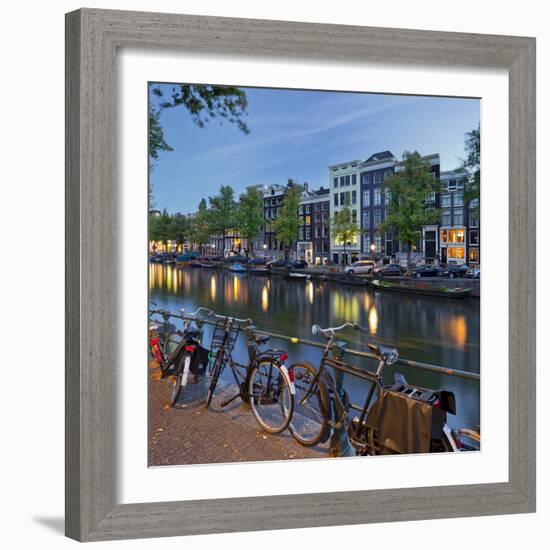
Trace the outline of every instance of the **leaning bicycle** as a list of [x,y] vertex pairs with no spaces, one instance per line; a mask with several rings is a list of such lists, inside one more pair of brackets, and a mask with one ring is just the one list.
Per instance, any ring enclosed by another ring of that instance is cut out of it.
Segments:
[[[217,321],[213,332],[211,357],[212,358],[211,381],[206,400],[206,408],[210,407],[213,398],[223,372],[227,367],[231,372],[237,386],[237,393],[221,403],[221,409],[239,397],[249,404],[256,420],[263,430],[271,434],[280,433],[288,427],[293,412],[294,402],[294,386],[285,364],[288,354],[283,350],[261,348],[271,339],[268,335],[259,333],[253,325],[251,319],[242,319],[214,314]],[[234,348],[241,329],[246,333],[248,346],[248,365],[241,365],[235,362],[233,358]]]
[[[313,446],[327,440],[332,430],[347,428],[349,438],[358,455],[367,455],[412,452],[438,452],[459,450],[446,421],[446,413],[456,414],[454,394],[441,390],[435,391],[408,385],[402,376],[398,375],[392,385],[384,386],[382,376],[384,369],[398,360],[398,349],[368,343],[369,349],[379,361],[376,371],[363,370],[344,361],[346,346],[345,342],[335,340],[336,333],[348,327],[364,332],[368,330],[354,323],[345,323],[340,326],[323,329],[316,324],[312,328],[313,335],[323,335],[327,341],[318,369],[306,362],[293,364],[289,369],[295,380],[295,408],[289,429],[295,439],[304,446]],[[350,405],[346,390],[337,388],[332,370],[355,376],[369,382],[370,386],[359,415],[350,420]]]
[[[170,335],[166,335],[165,340],[173,342],[175,346],[173,350],[167,353],[166,345],[161,345],[158,334],[159,325],[151,321],[149,327],[149,343],[152,356],[156,359],[161,371],[161,378],[166,378],[170,376],[172,381],[169,402],[173,408],[182,396],[191,374],[198,369],[199,364],[208,365],[208,353],[202,346],[202,329],[196,324],[200,324],[199,314],[212,312],[205,308],[198,308],[195,312],[187,314],[181,309],[181,315],[163,311],[158,312],[165,321],[171,317],[183,320],[183,330],[178,330],[174,328]],[[173,341],[175,335],[180,341]]]

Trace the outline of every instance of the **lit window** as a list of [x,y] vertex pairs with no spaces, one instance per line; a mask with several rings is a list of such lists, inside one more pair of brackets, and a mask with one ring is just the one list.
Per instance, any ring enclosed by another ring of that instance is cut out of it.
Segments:
[[479,263],[479,249],[477,248],[471,248],[469,252],[469,258],[470,262],[477,263]]

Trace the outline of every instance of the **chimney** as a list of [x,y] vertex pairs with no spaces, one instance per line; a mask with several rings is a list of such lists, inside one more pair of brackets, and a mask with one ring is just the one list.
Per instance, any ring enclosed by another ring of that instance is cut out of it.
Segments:
[[304,182],[304,188],[305,192],[308,192],[308,182]]

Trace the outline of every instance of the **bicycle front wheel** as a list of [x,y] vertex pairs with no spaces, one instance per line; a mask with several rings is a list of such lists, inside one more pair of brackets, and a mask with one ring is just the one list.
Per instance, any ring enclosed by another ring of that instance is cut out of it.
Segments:
[[327,440],[330,432],[329,420],[330,414],[330,402],[328,392],[325,385],[322,381],[315,381],[316,370],[308,361],[292,364],[290,371],[294,379],[295,392],[294,399],[294,411],[288,427],[293,437],[301,444],[305,446],[314,446]]
[[262,361],[253,367],[250,373],[248,389],[249,401],[254,416],[263,430],[271,434],[278,434],[285,430],[288,426],[292,416],[294,403],[289,381],[278,364],[273,361]]

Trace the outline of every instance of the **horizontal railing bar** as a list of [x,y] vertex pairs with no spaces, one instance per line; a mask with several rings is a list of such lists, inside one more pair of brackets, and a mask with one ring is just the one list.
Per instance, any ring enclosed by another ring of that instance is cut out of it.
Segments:
[[[447,368],[431,364],[407,359],[400,357],[397,362],[397,364],[443,375],[472,380],[480,382],[480,374],[456,369]],[[259,334],[264,334],[276,339],[290,342],[294,344],[300,344],[321,349],[325,348],[326,344],[302,338],[288,336],[283,334],[257,329],[254,331]],[[362,358],[376,360],[377,358],[375,354],[358,350],[346,349],[346,354]],[[196,320],[202,324],[217,325],[216,321],[209,320],[206,318],[201,318]],[[182,319],[181,315],[172,314],[171,316],[177,318]]]

